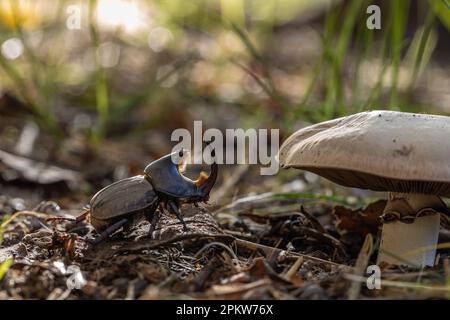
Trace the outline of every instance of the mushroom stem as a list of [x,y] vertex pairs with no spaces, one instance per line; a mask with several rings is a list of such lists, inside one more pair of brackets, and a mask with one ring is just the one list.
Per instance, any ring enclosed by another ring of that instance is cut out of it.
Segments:
[[439,213],[448,213],[448,209],[440,197],[435,195],[395,193],[390,193],[388,202],[384,210],[382,218],[384,223],[382,233],[380,248],[377,263],[385,262],[396,265],[407,265],[420,267],[427,266],[433,266],[435,262],[436,248],[440,225],[440,217]]

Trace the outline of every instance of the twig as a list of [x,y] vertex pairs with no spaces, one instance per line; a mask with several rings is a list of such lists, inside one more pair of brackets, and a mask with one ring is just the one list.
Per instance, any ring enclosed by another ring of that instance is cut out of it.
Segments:
[[298,257],[298,258],[296,261],[286,273],[285,276],[289,281],[292,278],[303,263],[304,262],[304,258],[302,257]]
[[[279,254],[286,250],[284,250],[264,245],[247,241],[240,239],[235,239],[235,243],[242,248],[250,250],[261,250],[267,255]],[[295,257],[303,257],[303,258],[314,262],[319,263],[327,264],[343,268],[351,271],[352,267],[344,265],[334,262],[315,257],[308,255],[295,252],[289,252],[289,255]]]
[[258,200],[262,200],[271,198],[274,194],[275,193],[269,192],[265,193],[256,195],[245,196],[236,200],[229,204],[218,209],[212,213],[213,216],[227,209],[230,209],[235,207],[236,205],[244,203],[250,203]]
[[220,266],[220,261],[218,257],[214,256],[207,264],[200,273],[199,273],[194,282],[195,284],[195,291],[202,291],[204,288],[206,282],[217,268]]
[[293,228],[297,229],[299,232],[311,237],[312,237],[317,240],[320,240],[332,246],[338,250],[341,255],[345,257],[346,255],[345,249],[340,241],[332,236],[326,233],[322,233],[314,229],[302,226],[294,226]]
[[234,240],[234,237],[224,234],[208,234],[192,233],[190,234],[182,234],[171,238],[166,240],[151,242],[133,244],[129,244],[115,250],[114,249],[115,254],[117,252],[132,251],[149,250],[164,246],[170,246],[177,242],[195,239],[208,238],[216,239],[217,241],[230,242]]
[[300,208],[300,213],[306,217],[313,225],[317,230],[318,231],[325,234],[327,233],[326,231],[320,223],[316,218],[306,211],[303,205],[301,205]]
[[[368,233],[363,244],[355,264],[354,275],[359,276],[363,275],[368,263],[373,247],[373,239],[372,234]],[[361,284],[358,282],[352,282],[348,292],[348,299],[351,300],[357,299],[360,293],[361,288]]]
[[207,244],[198,251],[195,255],[195,257],[197,257],[203,252],[210,247],[215,245],[219,246],[223,248],[230,253],[232,257],[236,260],[237,263],[239,268],[241,267],[240,262],[237,256],[230,247],[220,242],[212,242]]
[[48,214],[41,213],[32,211],[19,211],[15,213],[11,216],[11,217],[0,225],[0,229],[2,229],[4,228],[14,220],[18,217],[24,215],[28,215],[33,216],[39,218],[47,218],[48,216]]

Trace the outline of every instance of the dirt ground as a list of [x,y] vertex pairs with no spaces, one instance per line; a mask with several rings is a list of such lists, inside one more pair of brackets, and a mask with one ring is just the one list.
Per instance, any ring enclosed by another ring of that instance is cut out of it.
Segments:
[[[370,254],[364,254],[364,238],[376,241],[379,230],[378,218],[384,206],[385,201],[377,201],[364,210],[351,210],[344,207],[313,200],[281,200],[269,195],[265,197],[249,197],[225,207],[214,208],[208,205],[197,207],[186,205],[182,207],[189,232],[183,232],[180,222],[173,216],[164,212],[152,240],[148,235],[149,222],[138,219],[129,230],[120,230],[109,239],[94,247],[89,243],[97,234],[85,221],[75,225],[70,221],[48,221],[49,216],[74,214],[74,210],[63,210],[55,202],[44,202],[26,212],[27,204],[15,199],[2,198],[2,212],[20,210],[3,223],[4,236],[0,252],[0,262],[12,261],[0,285],[0,299],[220,299],[366,299],[393,298],[412,299],[447,298],[448,292],[441,289],[448,278],[449,250],[441,250],[439,264],[432,268],[417,270],[400,267],[385,267],[382,279],[388,283],[379,290],[368,290],[365,284],[365,278],[355,279],[364,276],[366,267],[376,259],[376,243]],[[441,241],[448,241],[445,228],[441,235]],[[419,280],[421,285],[414,286]]]

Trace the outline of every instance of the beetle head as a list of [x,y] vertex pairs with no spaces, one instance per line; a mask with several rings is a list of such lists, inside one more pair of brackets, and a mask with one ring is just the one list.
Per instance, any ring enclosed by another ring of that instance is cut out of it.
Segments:
[[184,149],[167,155],[149,164],[144,171],[151,182],[155,190],[168,196],[184,199],[187,201],[208,201],[209,194],[214,185],[217,178],[218,166],[215,160],[211,166],[211,171],[209,175],[202,171],[197,180],[194,181],[183,175],[186,167],[186,164],[190,157],[190,152]]

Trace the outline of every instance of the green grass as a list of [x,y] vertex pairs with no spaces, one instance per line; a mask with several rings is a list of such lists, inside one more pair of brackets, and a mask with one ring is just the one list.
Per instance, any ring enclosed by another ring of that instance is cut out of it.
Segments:
[[1,281],[13,263],[13,259],[11,258],[7,259],[7,260],[0,264],[0,281]]
[[[6,273],[9,269],[13,262],[13,260],[11,257],[0,264],[0,281],[2,280]],[[3,237],[5,229],[5,227],[4,222],[8,220],[9,219],[9,215],[3,217],[2,222],[0,225],[0,247],[3,241]]]
[[[21,25],[15,24],[12,29],[12,35],[16,36],[22,42],[24,49],[24,55],[25,63],[28,68],[24,70],[19,68],[0,54],[0,66],[10,80],[17,88],[18,93],[32,113],[37,123],[54,138],[55,142],[58,144],[63,140],[63,132],[57,121],[56,117],[51,108],[54,95],[54,84],[49,77],[47,72],[50,68],[36,56],[29,43],[29,39],[26,34]],[[19,11],[19,7],[13,4],[13,0],[8,0],[14,17],[18,22]],[[35,92],[34,96],[29,92]],[[4,38],[0,36],[0,41]],[[22,75],[26,72],[27,76]]]
[[410,85],[410,90],[412,90],[421,72],[425,67],[429,61],[432,53],[436,44],[436,40],[433,41],[433,28],[435,23],[436,15],[433,10],[429,10],[424,23],[423,27],[417,31],[415,38],[420,40],[412,43],[411,49],[413,56],[413,73]]
[[392,74],[390,95],[389,102],[389,108],[395,107],[399,107],[398,79],[401,59],[401,49],[403,45],[405,28],[406,30],[407,17],[403,12],[409,12],[408,7],[409,9],[410,0],[398,0],[396,1],[390,1],[390,8],[391,12],[390,19],[392,22],[391,52],[392,66]]
[[4,216],[0,225],[0,245],[1,245],[3,241],[3,237],[5,229],[5,227],[6,227],[4,223],[10,218],[9,215],[5,215],[7,216]]
[[[305,192],[287,192],[283,193],[275,193],[273,196],[274,199],[285,200],[290,200],[294,199],[298,200],[300,199],[319,200],[323,200],[329,203],[335,203],[343,205],[350,205],[348,197],[337,195],[328,195],[315,193]],[[375,200],[372,198],[358,198],[356,204],[351,204],[356,207],[361,207],[366,206]]]
[[[96,125],[92,131],[91,138],[94,148],[97,148],[105,136],[108,127],[109,121],[110,106],[109,99],[109,91],[106,73],[101,65],[99,55],[95,54],[95,63],[96,67],[95,78],[95,89],[96,105],[98,116],[98,120]],[[95,6],[97,2],[96,0],[89,0],[89,28],[91,39],[95,52],[97,52],[101,42],[94,18]]]
[[[216,64],[225,63],[239,68],[250,76],[261,88],[282,115],[275,117],[259,98],[244,98],[236,103],[246,117],[258,116],[253,122],[268,123],[290,133],[298,121],[318,122],[373,108],[409,110],[419,111],[426,108],[409,99],[430,60],[436,43],[435,25],[439,18],[446,26],[450,16],[442,11],[443,1],[429,1],[420,3],[419,26],[413,38],[406,34],[411,0],[402,0],[381,2],[382,30],[369,30],[366,26],[366,7],[372,3],[368,0],[341,2],[317,6],[323,9],[322,27],[315,27],[322,40],[322,49],[314,61],[305,61],[309,79],[305,94],[296,101],[285,96],[274,76],[277,63],[277,48],[266,47],[276,35],[276,28],[301,13],[304,4],[288,1],[269,0],[262,5],[255,3],[247,4],[242,0],[222,1],[201,1],[194,5],[183,1],[154,1],[157,12],[157,23],[169,29],[180,40],[192,31],[209,35],[212,39],[224,32],[231,31],[243,44],[246,53],[230,57],[226,57],[227,61],[207,61]],[[122,92],[113,86],[120,75],[115,69],[107,73],[96,54],[95,69],[91,75],[88,71],[77,86],[85,86],[87,93],[79,103],[95,109],[97,122],[87,131],[94,151],[108,135],[109,129],[120,123],[126,115],[142,108],[151,108],[156,103],[166,103],[170,105],[159,107],[170,113],[171,104],[178,104],[171,90],[176,91],[178,99],[188,98],[197,101],[206,98],[188,86],[179,86],[170,90],[161,89],[160,84],[165,78],[151,81],[134,92]],[[65,133],[54,109],[65,85],[59,82],[63,62],[47,61],[35,51],[28,41],[28,31],[20,26],[8,31],[0,26],[0,41],[12,36],[18,37],[24,45],[24,55],[15,62],[0,56],[0,68],[17,93],[30,109],[36,122],[58,142],[64,139]],[[122,41],[116,33],[105,32],[95,23],[94,14],[95,0],[89,0],[88,17],[83,23],[89,38],[89,48],[96,51],[103,41],[116,40],[121,46],[134,46],[133,42]],[[190,53],[169,51],[162,60],[165,65],[171,60],[175,73],[198,60]],[[140,134],[145,129],[159,125],[161,117],[156,115],[150,119],[142,119],[129,134]],[[412,69],[411,78],[406,92],[399,87],[399,75],[403,65]],[[41,26],[45,36],[49,37],[56,27],[64,31],[64,18]],[[362,65],[368,61],[379,61],[382,66],[377,74],[366,75]],[[368,89],[360,84],[370,75],[374,85]],[[59,17],[64,17],[64,1],[59,1]],[[208,97],[212,103],[220,104],[218,97]],[[159,99],[160,93],[167,96],[167,100]],[[148,70],[153,77],[157,70]],[[258,112],[249,112],[256,107]],[[145,40],[139,45],[146,46]],[[267,54],[270,48],[271,56]]]

